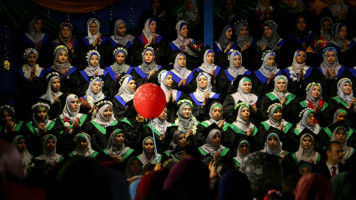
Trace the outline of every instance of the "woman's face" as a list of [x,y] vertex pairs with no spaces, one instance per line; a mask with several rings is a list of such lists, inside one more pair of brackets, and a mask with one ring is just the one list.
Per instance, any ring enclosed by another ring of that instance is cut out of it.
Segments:
[[181,149],[182,148],[186,147],[186,141],[185,134],[183,133],[181,133],[178,138],[178,145]]
[[99,59],[97,55],[92,55],[89,61],[90,65],[94,67],[98,66],[99,62]]
[[126,34],[127,28],[126,29],[126,24],[125,23],[121,23],[118,27],[118,35],[123,36],[127,35]]
[[214,62],[214,54],[212,53],[208,53],[206,57],[206,60],[208,64],[213,64]]
[[270,136],[268,139],[268,145],[271,150],[273,150],[277,147],[278,143],[278,139],[274,136]]
[[164,81],[166,86],[171,87],[172,87],[173,81],[172,75],[168,75],[165,80],[166,81]]
[[212,118],[215,120],[220,120],[222,116],[222,109],[219,107],[214,107],[211,112]]
[[346,121],[347,115],[346,113],[342,112],[340,113],[336,116],[336,122],[343,120]]
[[198,82],[199,86],[201,89],[205,89],[207,87],[208,81],[207,77],[203,75],[201,75],[200,77],[199,75]]
[[42,21],[43,20],[39,19],[34,23],[34,30],[37,32],[41,32],[42,28]]
[[187,106],[184,107],[182,111],[183,117],[185,118],[189,118],[191,115],[191,111],[192,113],[191,107],[187,105]]
[[89,29],[90,29],[90,33],[93,35],[96,35],[97,34],[99,30],[98,25],[97,23],[93,22],[92,24],[91,22]]
[[61,63],[63,63],[67,62],[68,58],[68,53],[66,51],[62,50],[59,54],[57,60]]
[[242,156],[246,156],[247,155],[249,151],[249,147],[248,144],[244,143],[240,146],[239,150]]
[[159,117],[161,120],[165,120],[167,116],[167,111],[165,108],[160,115]]
[[188,28],[188,26],[187,25],[183,25],[181,29],[180,30],[180,35],[184,37],[184,38],[188,37],[188,31],[189,33]]
[[153,52],[151,51],[146,51],[144,55],[144,59],[146,63],[151,63],[153,60]]
[[136,175],[140,174],[140,171],[141,169],[139,161],[136,159],[132,161],[130,165],[130,173],[134,175]]
[[345,95],[350,95],[352,91],[352,87],[351,83],[347,82],[346,82],[343,87],[343,91]]
[[270,67],[273,67],[275,64],[275,56],[270,56],[267,61],[267,65]]
[[343,144],[345,142],[346,138],[346,133],[344,129],[340,128],[337,130],[335,137],[336,135],[336,140],[341,143]]
[[111,119],[112,117],[113,112],[111,106],[109,106],[104,110],[103,114],[106,119]]
[[23,137],[22,139],[18,140],[17,146],[16,146],[18,150],[20,153],[24,151],[25,149],[26,151],[26,141]]
[[123,133],[121,132],[117,134],[115,138],[116,145],[117,144],[120,146],[124,144],[124,142],[125,138]]
[[298,64],[302,64],[305,63],[306,59],[306,55],[304,51],[299,51],[296,57],[296,60]]
[[55,150],[56,144],[54,139],[53,138],[49,138],[46,142],[45,147],[47,151],[52,152]]
[[60,89],[61,84],[60,79],[54,79],[51,86],[53,91],[58,92]]
[[3,112],[2,115],[2,122],[5,123],[9,121],[12,121],[12,116],[7,112]]
[[347,35],[347,27],[346,26],[342,26],[338,33],[339,38],[342,39],[346,39]]
[[310,173],[310,169],[309,168],[304,166],[304,167],[301,168],[301,175],[306,175]]
[[300,17],[297,21],[296,26],[299,31],[302,31],[306,29],[306,21],[304,17]]
[[82,137],[79,137],[77,140],[77,148],[81,150],[86,150],[88,147],[88,143],[86,139]]
[[252,85],[250,81],[245,81],[244,83],[243,81],[243,85],[242,88],[244,93],[250,93],[252,88]]
[[212,141],[213,146],[220,146],[221,142],[221,134],[220,136],[219,132],[216,132],[213,137],[211,143]]
[[154,151],[154,144],[152,139],[147,139],[144,143],[144,151],[148,153],[153,153]]
[[336,55],[335,55],[334,51],[331,51],[327,52],[327,54],[326,59],[329,64],[334,64],[335,62]]
[[65,37],[65,39],[70,37],[71,35],[71,30],[67,27],[66,26],[61,29],[61,34],[64,39]]
[[39,122],[42,122],[46,120],[47,116],[47,112],[45,108],[40,108],[40,109],[36,111],[35,116],[36,116],[36,120]]
[[272,34],[272,29],[268,26],[264,26],[264,34],[267,38],[271,36]]
[[95,94],[97,94],[101,91],[102,85],[100,81],[95,81],[92,86],[92,92]]
[[233,59],[234,68],[235,66],[237,68],[241,66],[241,56],[239,55],[235,55]]
[[314,86],[314,87],[311,92],[311,96],[314,98],[319,98],[321,94],[321,90],[319,86]]
[[243,38],[248,36],[249,32],[248,27],[244,26],[243,26],[240,31],[241,32],[239,32],[241,37],[243,37]]
[[150,32],[155,33],[156,33],[157,27],[156,21],[152,21],[149,26],[149,28]]
[[313,144],[311,137],[307,136],[305,136],[302,140],[302,148],[304,149],[308,149],[312,148]]
[[331,25],[330,21],[326,20],[325,19],[322,23],[322,26],[323,32],[327,33],[330,32],[331,26]]
[[178,65],[181,67],[185,67],[186,63],[186,57],[184,55],[180,55],[178,58]]
[[241,110],[241,114],[240,112],[241,116],[241,118],[246,121],[247,120],[248,120],[250,116],[250,112],[249,108],[245,107]]
[[233,38],[232,37],[233,32],[232,34],[232,28],[228,28],[226,32],[225,31],[225,36],[229,39]]
[[287,87],[286,81],[283,79],[279,79],[277,82],[276,86],[279,92],[283,92],[286,91]]
[[306,122],[309,126],[313,126],[315,123],[315,118],[314,113],[310,113],[307,118],[306,121]]
[[128,82],[128,87],[131,92],[134,92],[136,89],[136,84],[135,79],[134,81],[133,79]]
[[122,64],[123,64],[125,60],[125,56],[124,53],[120,52],[119,52],[116,57],[116,62],[121,65]]
[[282,120],[283,115],[282,114],[282,109],[281,108],[277,108],[277,109],[272,115],[273,119],[277,120],[278,121]]
[[28,55],[27,58],[27,64],[31,66],[34,66],[36,63],[37,59],[35,54],[33,53],[32,53]]
[[194,3],[193,0],[189,0],[185,1],[185,4],[184,5],[186,10],[189,11],[193,11],[194,7]]
[[74,98],[72,102],[70,104],[70,109],[74,112],[78,111],[79,107],[79,102],[78,98]]

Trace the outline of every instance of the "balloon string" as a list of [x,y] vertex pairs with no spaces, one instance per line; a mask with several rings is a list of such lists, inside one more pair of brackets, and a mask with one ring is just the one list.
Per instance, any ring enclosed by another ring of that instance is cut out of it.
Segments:
[[157,147],[156,143],[155,136],[153,129],[154,127],[152,122],[152,118],[150,118],[151,125],[152,129],[151,127],[152,133],[152,134],[154,142],[155,150],[156,158],[158,158],[158,154]]

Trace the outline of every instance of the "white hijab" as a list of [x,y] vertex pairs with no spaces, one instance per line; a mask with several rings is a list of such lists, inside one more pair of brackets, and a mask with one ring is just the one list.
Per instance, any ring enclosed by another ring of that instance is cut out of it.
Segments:
[[111,107],[113,106],[109,104],[106,104],[101,107],[100,108],[97,114],[95,119],[93,121],[106,128],[106,127],[110,125],[116,120],[114,116],[114,115],[113,113],[110,119],[105,118],[104,114],[102,113],[104,112],[106,108]]
[[[217,93],[212,92],[212,88],[211,79],[210,75],[204,72],[200,72],[202,73],[199,73],[196,79],[197,84],[197,88],[195,92],[193,93],[196,98],[199,102],[203,102],[205,98],[205,93],[208,92],[209,92],[209,98],[211,98]],[[207,79],[207,86],[205,88],[201,88],[198,83],[199,77],[201,76],[205,76]]]
[[56,146],[53,151],[48,151],[46,147],[46,143],[49,139],[53,138],[56,145],[57,141],[57,137],[51,134],[46,134],[42,139],[42,144],[43,154],[35,158],[35,159],[40,160],[45,160],[47,164],[48,163],[52,165],[59,161],[59,160],[62,156],[61,155],[56,153]]
[[133,77],[129,75],[125,78],[124,78],[123,82],[122,82],[117,95],[118,95],[126,102],[127,102],[133,99],[134,97],[135,91],[131,91],[128,86],[128,84],[132,79],[133,81]]
[[242,77],[239,82],[238,88],[236,92],[231,95],[233,97],[234,101],[234,105],[236,105],[239,101],[244,102],[248,104],[254,105],[257,101],[258,99],[257,95],[251,93],[245,93],[243,89],[243,83],[247,81],[248,81],[252,84],[251,80],[250,79],[246,77]]
[[204,62],[203,63],[199,68],[204,71],[204,72],[209,73],[217,67],[218,66],[213,63],[211,64],[208,63],[206,58],[209,53],[213,53],[215,57],[215,54],[213,50],[211,49],[209,49],[205,51],[203,59]]
[[[101,26],[99,20],[94,18],[92,18],[88,20],[87,25],[87,27],[88,35],[84,37],[87,38],[89,42],[89,44],[94,44],[97,38],[100,33],[100,28]],[[90,32],[90,25],[93,23],[97,24],[98,28],[98,32],[94,35]]]

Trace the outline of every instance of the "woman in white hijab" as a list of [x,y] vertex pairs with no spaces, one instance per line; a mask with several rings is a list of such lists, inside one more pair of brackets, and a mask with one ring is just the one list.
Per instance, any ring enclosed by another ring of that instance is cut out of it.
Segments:
[[230,153],[230,148],[221,145],[221,139],[222,135],[217,125],[215,124],[214,124],[207,128],[208,133],[207,134],[206,140],[204,145],[203,145],[198,148],[203,157],[203,159],[210,158],[211,158],[216,161],[219,157],[225,156]]
[[79,133],[74,137],[75,148],[74,151],[73,151],[69,153],[69,157],[80,156],[88,157],[93,158],[97,158],[97,157],[99,154],[99,152],[93,150],[91,146],[91,138],[87,133],[83,132]]
[[[351,163],[351,165],[353,161],[356,154],[354,154],[356,151],[355,149],[347,145],[348,136],[347,135],[347,130],[346,128],[342,126],[339,126],[334,129],[330,142],[331,141],[337,141],[341,144],[343,151],[343,155],[342,162],[345,163],[345,162],[349,164]],[[353,158],[353,159],[349,159],[352,158]]]
[[233,147],[236,143],[241,137],[249,137],[251,140],[251,148],[252,150],[256,150],[259,148],[255,145],[257,145],[258,129],[250,120],[250,107],[245,102],[241,102],[236,105],[234,114],[236,114],[235,120],[232,122],[225,132],[225,135],[223,139],[224,140],[224,144],[229,147]]
[[100,33],[100,29],[101,25],[99,20],[95,18],[91,18],[87,21],[86,25],[88,33],[82,40],[87,46],[91,46],[97,49],[97,45],[98,46],[105,42],[105,38],[102,38],[101,34]]
[[236,157],[233,157],[233,158],[235,162],[236,168],[238,169],[240,168],[242,163],[243,163],[244,159],[250,152],[250,144],[248,140],[244,138],[241,138],[238,143],[238,146],[236,150]]
[[263,152],[275,155],[283,159],[286,156],[287,152],[282,149],[282,142],[281,142],[279,137],[277,133],[274,132],[276,131],[270,131],[268,135],[267,136],[264,146],[264,148],[260,151]]
[[279,75],[274,78],[274,87],[273,91],[265,94],[262,99],[260,103],[262,113],[261,115],[262,119],[266,119],[268,118],[267,114],[267,110],[269,106],[270,105],[274,102],[278,102],[278,103],[282,104],[284,112],[288,113],[290,111],[297,111],[294,106],[297,99],[296,100],[296,95],[293,94],[288,91],[288,80],[286,76],[282,75]]
[[30,154],[27,148],[26,143],[26,138],[22,135],[18,135],[13,139],[12,143],[17,149],[21,157],[22,162],[22,166],[24,170],[24,173],[25,177],[30,173],[32,168],[34,167],[34,163],[33,162],[34,156]]
[[295,152],[287,155],[283,160],[283,169],[285,169],[285,174],[298,174],[299,168],[302,164],[307,163],[313,167],[317,167],[316,166],[319,162],[320,164],[321,156],[315,149],[315,140],[312,134],[311,134],[307,132],[299,136],[297,144],[299,144],[298,150]]
[[215,87],[216,81],[216,79],[221,71],[221,67],[214,64],[215,56],[215,52],[211,49],[207,49],[204,54],[203,58],[203,62],[200,67],[194,69],[194,77],[197,77],[198,74],[202,72],[208,73],[210,77],[211,75],[211,82]]
[[191,38],[188,37],[188,27],[187,23],[183,20],[180,20],[176,25],[177,34],[177,38],[174,40],[169,44],[172,50],[174,51],[178,50],[179,51],[186,52],[187,47],[191,42],[195,43],[195,40]]
[[114,28],[113,35],[108,38],[113,48],[114,47],[121,46],[127,48],[129,48],[134,42],[135,37],[133,35],[127,34],[126,30],[127,30],[125,21],[124,21],[121,19],[117,19],[115,22]]
[[42,49],[46,44],[48,41],[49,37],[50,36],[42,32],[43,22],[41,18],[36,17],[29,22],[28,26],[28,30],[22,37],[23,40],[26,44],[26,46],[37,49],[38,50]]
[[113,109],[113,105],[111,101],[104,99],[96,103],[96,107],[97,113],[94,119],[90,121],[86,127],[85,128],[85,132],[91,133],[92,141],[92,146],[95,151],[99,151],[100,152],[106,148],[107,146],[107,140],[108,136],[107,135],[111,133],[117,126],[119,122],[118,121],[114,116]]
[[[242,76],[238,81],[238,86],[237,91],[233,93],[228,95],[225,99],[223,103],[224,112],[224,117],[228,122],[232,122],[235,121],[234,110],[235,106],[239,103],[245,102],[246,104],[250,106],[250,111],[251,109],[252,113],[256,113],[257,111],[257,106],[258,96],[253,93],[252,92],[252,83],[251,79],[245,76]],[[236,80],[233,82],[236,83]]]
[[40,156],[35,157],[35,165],[43,170],[45,174],[46,174],[51,170],[59,163],[63,161],[64,161],[64,157],[56,152],[57,141],[57,137],[51,134],[48,134],[42,137],[42,144],[43,154],[39,155]]
[[208,113],[204,113],[204,108],[209,105],[207,105],[209,100],[215,100],[220,99],[220,95],[214,92],[213,91],[211,80],[211,76],[204,72],[200,72],[197,77],[196,79],[197,87],[195,91],[195,92],[189,94],[191,101],[192,99],[193,105],[193,113],[196,118],[200,121],[202,121],[206,118],[207,114]]
[[162,156],[159,154],[157,153],[156,155],[154,140],[153,138],[149,136],[143,139],[142,144],[143,152],[139,155],[137,157],[144,167],[147,164],[157,164],[160,160]]
[[266,93],[272,91],[274,87],[273,80],[275,76],[282,75],[283,73],[284,72],[277,67],[276,58],[276,54],[274,51],[268,50],[264,52],[263,53],[261,58],[262,62],[262,63],[259,69],[255,71],[254,72],[251,77],[253,87],[257,96],[262,96]]
[[64,155],[68,155],[68,153],[74,149],[73,144],[74,137],[77,133],[81,132],[87,123],[89,123],[90,119],[87,114],[80,113],[80,106],[81,102],[77,95],[73,94],[69,94],[65,99],[64,106],[62,112],[56,119],[56,123],[61,129],[58,138],[59,139],[58,144],[59,147],[58,152]]
[[125,145],[125,134],[123,130],[118,128],[111,132],[110,136],[108,139],[108,143],[106,148],[104,151],[104,153],[121,166],[120,168],[125,169],[126,167],[127,162],[126,162],[132,155],[133,157],[133,153],[135,150]]
[[193,84],[194,80],[194,75],[192,71],[187,68],[187,59],[188,59],[185,53],[181,52],[176,54],[172,70],[170,70],[173,80],[172,88],[176,89],[185,93],[188,94],[194,91],[195,88]]
[[115,118],[119,120],[123,119],[126,111],[127,102],[128,102],[134,98],[134,96],[136,89],[136,82],[134,78],[132,76],[128,75],[124,75],[120,80],[120,87],[117,94],[113,97],[112,102],[114,106],[114,110]]
[[86,91],[84,98],[89,104],[91,108],[95,105],[94,104],[101,100],[105,98],[105,96],[103,92],[104,83],[101,78],[97,77],[93,77],[90,82],[89,86]]

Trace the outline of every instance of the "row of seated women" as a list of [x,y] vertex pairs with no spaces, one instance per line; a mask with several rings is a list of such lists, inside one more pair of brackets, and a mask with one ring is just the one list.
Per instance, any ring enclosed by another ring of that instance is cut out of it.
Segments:
[[119,164],[122,171],[128,178],[139,173],[146,164],[157,164],[160,160],[163,166],[172,165],[183,157],[192,156],[200,158],[207,164],[212,161],[216,161],[220,165],[232,165],[238,168],[243,162],[243,158],[250,153],[256,151],[262,151],[280,157],[285,169],[285,175],[296,174],[304,167],[313,171],[318,171],[318,164],[324,162],[325,148],[330,141],[339,141],[343,148],[343,164],[350,169],[354,166],[356,141],[355,130],[349,127],[346,122],[348,111],[342,108],[337,110],[334,115],[333,123],[325,127],[321,127],[315,118],[316,114],[311,108],[305,108],[300,115],[300,121],[295,124],[286,121],[283,116],[284,106],[280,103],[273,103],[267,108],[268,119],[258,124],[253,124],[253,107],[244,102],[240,102],[233,108],[235,119],[230,123],[225,121],[223,105],[218,101],[211,101],[208,105],[208,120],[198,121],[193,112],[194,106],[190,100],[185,99],[178,102],[178,108],[175,121],[171,123],[167,121],[168,108],[164,110],[161,115],[150,123],[135,111],[132,99],[128,102],[126,111],[122,120],[116,119],[113,111],[114,105],[108,100],[104,99],[96,103],[96,112],[85,114],[81,113],[80,98],[72,93],[65,97],[65,105],[61,114],[50,120],[49,113],[51,109],[49,104],[41,100],[32,106],[32,120],[26,121],[17,121],[15,117],[15,109],[9,105],[1,106],[0,111],[2,116],[1,127],[1,136],[19,147],[24,163],[24,171],[33,177],[42,173],[46,174],[60,162],[76,155],[92,157],[100,161],[113,161]]
[[[73,36],[73,25],[67,22],[60,23],[59,37],[54,39],[42,32],[42,19],[36,18],[30,22],[28,32],[23,35],[18,42],[18,52],[22,52],[27,48],[35,48],[41,55],[39,62],[42,67],[47,68],[51,66],[51,62],[54,57],[52,53],[55,48],[59,45],[65,45],[69,50],[69,55],[70,61],[73,65],[81,70],[85,69],[87,65],[85,58],[87,52],[91,50],[97,50],[101,55],[100,66],[105,67],[110,65],[116,61],[112,56],[112,52],[119,47],[125,48],[129,53],[126,61],[129,65],[136,66],[142,63],[142,59],[140,55],[146,47],[152,47],[155,52],[155,59],[158,64],[165,67],[171,63],[170,59],[175,51],[183,52],[187,53],[188,68],[191,70],[201,65],[201,56],[203,52],[198,51],[201,47],[201,42],[189,37],[188,23],[184,21],[178,21],[175,26],[177,33],[176,40],[169,41],[161,35],[156,32],[158,22],[152,18],[147,19],[142,30],[142,34],[138,36],[134,36],[127,33],[125,21],[118,19],[114,26],[113,35],[105,37],[100,34],[100,21],[93,17],[86,22],[88,32],[87,36],[77,39]],[[277,62],[280,68],[286,68],[291,62],[291,58],[296,50],[301,49],[308,50],[308,55],[312,58],[307,63],[315,67],[320,64],[320,55],[314,46],[315,41],[320,40],[319,37],[323,37],[325,44],[334,47],[337,51],[341,64],[348,68],[353,67],[355,60],[353,56],[355,49],[356,40],[351,38],[352,36],[348,35],[348,24],[339,22],[334,22],[328,17],[323,18],[320,22],[322,29],[319,33],[312,32],[309,26],[307,17],[302,14],[297,14],[295,19],[291,33],[284,35],[279,35],[278,30],[283,30],[283,27],[278,26],[277,22],[270,19],[264,21],[260,28],[263,35],[259,38],[253,37],[254,33],[249,33],[249,23],[245,20],[240,20],[233,24],[228,24],[220,31],[221,33],[211,47],[217,55],[216,58],[216,64],[221,65],[228,65],[227,58],[229,50],[236,50],[241,51],[245,59],[245,66],[251,70],[257,70],[260,63],[258,59],[265,50],[274,50],[279,55]],[[18,54],[18,61],[22,57]]]
[[351,127],[355,129],[355,124],[351,119],[355,114],[352,83],[355,79],[356,72],[355,68],[347,69],[339,64],[336,50],[332,47],[325,48],[323,55],[323,61],[318,68],[306,66],[306,52],[300,49],[294,53],[292,66],[282,70],[278,68],[275,61],[277,57],[276,52],[268,50],[264,52],[261,59],[262,63],[259,69],[255,71],[248,70],[242,64],[242,55],[239,51],[231,50],[228,58],[229,63],[227,67],[214,65],[215,53],[212,49],[205,50],[201,66],[189,71],[187,67],[187,55],[181,52],[176,52],[173,66],[165,67],[155,64],[155,51],[148,46],[141,54],[143,61],[139,66],[135,67],[125,64],[125,60],[128,54],[124,48],[119,47],[113,52],[117,62],[103,69],[99,67],[100,53],[94,50],[88,51],[87,56],[88,67],[84,70],[79,71],[68,62],[68,49],[62,44],[55,49],[55,59],[52,68],[44,69],[35,64],[38,53],[35,49],[27,49],[24,54],[29,64],[20,70],[16,82],[18,86],[18,111],[23,114],[21,120],[26,120],[30,118],[30,107],[39,98],[50,101],[52,118],[61,113],[64,105],[60,100],[62,93],[70,93],[77,94],[83,102],[81,105],[83,113],[95,111],[95,103],[105,98],[111,100],[114,105],[114,112],[117,119],[123,119],[126,108],[126,103],[133,98],[136,88],[147,82],[159,84],[167,97],[168,121],[173,122],[176,114],[178,101],[184,99],[192,100],[194,108],[193,112],[199,121],[203,121],[207,103],[215,99],[221,101],[225,109],[224,116],[229,123],[235,120],[231,110],[240,102],[246,102],[252,106],[255,122],[266,120],[268,105],[274,102],[283,104],[285,112],[292,113],[285,118],[295,124],[298,120],[298,115],[304,108],[309,107],[313,109],[319,122],[323,127],[331,123],[330,115],[339,107],[346,108],[351,116],[348,121]]

